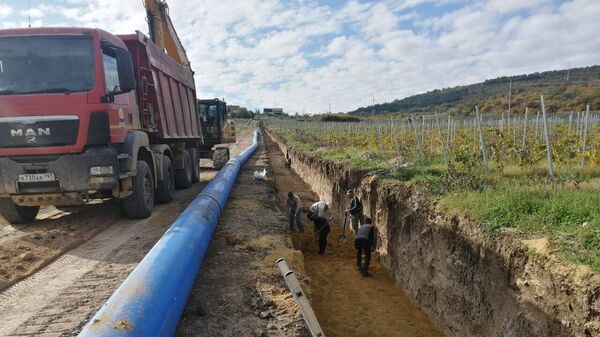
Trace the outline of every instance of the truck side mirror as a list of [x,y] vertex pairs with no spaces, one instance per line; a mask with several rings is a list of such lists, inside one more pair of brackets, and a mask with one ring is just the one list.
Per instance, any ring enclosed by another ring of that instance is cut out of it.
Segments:
[[131,54],[127,50],[120,48],[114,48],[115,55],[117,60],[117,64],[119,79],[119,92],[122,93],[128,92],[136,89],[136,84],[132,59]]

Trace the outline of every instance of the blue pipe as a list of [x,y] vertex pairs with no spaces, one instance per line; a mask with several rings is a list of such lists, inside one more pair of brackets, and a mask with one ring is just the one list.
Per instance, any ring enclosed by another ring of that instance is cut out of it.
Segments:
[[223,211],[240,169],[258,146],[258,132],[254,131],[253,144],[229,161],[194,199],[133,271],[82,330],[79,336],[172,336],[174,333],[214,231],[219,215]]

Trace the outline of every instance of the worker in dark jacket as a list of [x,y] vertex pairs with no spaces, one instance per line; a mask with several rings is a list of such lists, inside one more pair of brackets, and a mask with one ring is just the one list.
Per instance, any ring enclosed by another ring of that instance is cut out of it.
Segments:
[[303,234],[304,230],[301,218],[301,201],[299,196],[290,191],[288,194],[287,202],[288,210],[289,229],[291,233],[294,227],[294,223],[296,224],[300,232]]
[[318,254],[323,255],[325,251],[327,244],[327,237],[330,231],[330,226],[328,222],[327,215],[327,211],[329,210],[329,206],[325,201],[320,201],[311,205],[307,213],[307,218],[314,223],[314,231],[318,234],[319,240],[319,250]]
[[[355,247],[357,251],[356,259],[357,267],[361,272],[363,276],[370,276],[368,271],[371,258],[371,253],[375,248],[375,230],[370,218],[366,218],[364,224],[358,228],[355,239]],[[365,258],[364,265],[362,262],[362,257],[364,253]]]
[[360,221],[362,217],[362,203],[359,198],[355,194],[353,190],[347,190],[347,196],[350,200],[350,206],[345,210],[347,215],[349,215],[351,220],[351,227],[354,234],[356,236]]

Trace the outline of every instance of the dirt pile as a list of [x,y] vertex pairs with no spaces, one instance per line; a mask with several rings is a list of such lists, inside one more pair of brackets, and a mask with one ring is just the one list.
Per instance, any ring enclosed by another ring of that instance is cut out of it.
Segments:
[[284,140],[273,137],[281,150],[291,158],[291,166],[315,191],[321,199],[332,202],[340,220],[345,204],[345,189],[356,188],[363,201],[365,213],[374,219],[379,233],[378,252],[382,262],[409,298],[431,317],[438,327],[449,336],[575,336],[588,337],[600,335],[600,276],[591,273],[586,267],[566,265],[553,256],[537,253],[508,230],[491,232],[467,218],[447,215],[421,196],[418,189],[410,188],[399,182],[366,176],[367,172],[320,159],[314,155],[288,146]]

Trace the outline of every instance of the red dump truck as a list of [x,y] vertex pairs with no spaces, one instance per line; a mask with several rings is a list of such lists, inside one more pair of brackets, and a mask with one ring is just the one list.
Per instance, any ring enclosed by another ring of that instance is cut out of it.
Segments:
[[99,29],[69,28],[28,28],[0,30],[0,215],[13,224],[34,220],[41,205],[82,205],[92,199],[112,197],[121,199],[126,215],[139,218],[150,216],[155,202],[167,203],[172,201],[175,187],[186,188],[199,180],[198,150],[202,143],[202,133],[196,105],[196,94],[192,71],[174,61],[158,46],[142,33],[116,36]]

